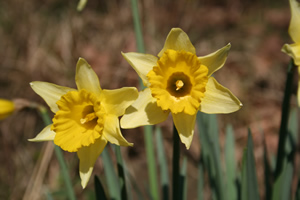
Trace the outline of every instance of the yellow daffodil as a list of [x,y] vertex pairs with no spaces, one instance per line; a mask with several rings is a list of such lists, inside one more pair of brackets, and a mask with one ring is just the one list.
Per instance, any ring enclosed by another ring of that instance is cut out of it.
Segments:
[[45,141],[49,141],[54,140],[54,143],[59,146],[64,150],[70,152],[77,152],[80,161],[80,165],[79,169],[80,173],[82,187],[85,188],[91,175],[95,163],[97,158],[102,152],[108,141],[117,145],[128,146],[132,146],[132,143],[128,143],[121,133],[119,123],[118,117],[125,113],[125,109],[137,99],[138,95],[136,88],[124,88],[112,90],[101,89],[98,77],[90,66],[84,59],[80,58],[77,64],[75,80],[78,90],[45,82],[34,82],[30,83],[33,90],[44,99],[49,106],[51,111],[55,113],[52,124],[46,127],[34,138],[29,140],[34,142]]
[[0,99],[0,120],[1,120],[7,117],[13,113],[15,109],[15,106],[13,102],[5,99]]
[[138,74],[147,88],[140,92],[138,99],[127,109],[125,114],[121,120],[121,128],[132,128],[145,125],[156,124],[165,121],[171,111],[175,126],[179,134],[181,141],[185,144],[187,149],[190,147],[193,136],[196,116],[198,111],[206,113],[230,113],[236,111],[241,108],[242,104],[229,90],[218,83],[211,75],[222,67],[226,61],[228,52],[230,48],[230,44],[215,52],[203,57],[197,57],[195,49],[186,33],[178,28],[173,28],[168,35],[163,48],[158,55],[158,57],[149,54],[133,53],[122,53],[125,58]]
[[[300,76],[300,3],[296,0],[290,0],[291,18],[289,28],[289,34],[292,39],[295,42],[292,44],[286,44],[283,46],[282,51],[289,55],[289,56],[293,58],[294,62],[294,64],[298,66],[298,72]],[[298,104],[300,107],[300,79],[298,79]]]

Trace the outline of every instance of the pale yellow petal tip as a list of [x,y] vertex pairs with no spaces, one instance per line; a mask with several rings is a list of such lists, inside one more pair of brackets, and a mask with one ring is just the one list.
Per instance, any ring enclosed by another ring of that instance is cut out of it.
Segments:
[[89,167],[88,171],[84,173],[80,172],[78,173],[80,173],[81,183],[82,188],[85,189],[90,179],[93,169],[93,167]]
[[172,28],[170,32],[175,31],[179,31],[184,32],[181,28],[177,27],[173,28]]
[[32,81],[34,82],[30,82],[29,84],[31,88],[34,88],[36,83],[40,81]]
[[83,65],[87,65],[89,68],[90,66],[86,60],[84,58],[80,57],[79,58],[77,64],[79,66]]
[[85,189],[88,183],[88,181],[86,181],[82,180],[81,183],[82,189]]
[[193,136],[188,138],[179,133],[179,136],[181,141],[185,146],[187,150],[189,150],[192,142]]
[[288,53],[290,48],[289,44],[284,44],[282,48],[281,49],[282,52],[284,53]]
[[185,144],[187,150],[189,150],[191,145],[191,142]]
[[26,139],[30,142],[40,142],[34,138],[30,138],[32,139]]
[[229,51],[231,47],[231,43],[229,43],[225,46],[228,48]]
[[127,52],[125,53],[121,51],[121,55],[127,60],[127,54],[131,53],[129,52]]
[[128,146],[133,147],[134,145],[134,143],[128,143]]

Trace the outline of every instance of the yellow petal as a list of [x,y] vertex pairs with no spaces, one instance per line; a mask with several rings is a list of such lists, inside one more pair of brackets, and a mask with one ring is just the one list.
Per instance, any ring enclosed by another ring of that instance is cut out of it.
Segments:
[[288,55],[293,58],[295,65],[300,66],[300,43],[296,43],[292,44],[285,44],[281,50]]
[[242,103],[226,88],[218,83],[213,77],[210,77],[206,86],[206,92],[204,93],[204,97],[202,100],[199,111],[210,114],[219,113],[230,113],[234,112],[238,110],[242,107]]
[[89,180],[93,170],[94,165],[99,155],[101,154],[107,143],[107,142],[103,137],[96,140],[95,143],[87,147],[84,147],[78,150],[77,154],[79,158],[80,161],[79,166],[79,170],[80,174],[81,182],[82,187],[85,188]]
[[103,136],[111,143],[121,146],[133,146],[133,143],[129,143],[122,135],[120,130],[119,121],[118,117],[113,115],[106,115],[104,128],[103,132]]
[[195,125],[195,120],[197,115],[189,115],[182,112],[183,113],[174,114],[172,113],[174,124],[177,130],[182,143],[184,143],[187,149],[189,149],[193,138]]
[[117,116],[120,116],[124,114],[127,107],[129,107],[138,97],[138,92],[136,88],[132,87],[124,87],[126,88],[122,88],[113,90],[102,90],[101,97],[101,103],[104,108],[105,108],[106,112]]
[[192,44],[188,36],[182,29],[178,28],[173,28],[169,33],[165,42],[163,49],[159,52],[158,57],[162,57],[163,53],[168,49],[172,49],[177,51],[181,51],[183,50],[189,52],[193,53],[191,54],[196,54],[195,48]]
[[56,133],[53,131],[51,129],[52,124],[47,126],[36,136],[36,137],[32,139],[28,139],[28,141],[35,142],[49,141],[53,141],[55,137]]
[[198,57],[199,61],[200,59],[201,64],[205,65],[208,69],[208,76],[211,76],[213,73],[221,68],[222,68],[226,61],[228,53],[231,47],[231,44],[229,43],[224,47],[208,55],[202,57]]
[[3,99],[0,99],[0,120],[5,118],[12,114],[15,108],[14,103],[11,101]]
[[142,80],[144,85],[147,86],[149,85],[148,80],[146,76],[151,69],[156,65],[158,58],[154,56],[149,54],[145,54],[139,53],[129,52],[131,53],[122,53],[123,56],[127,61],[134,69]]
[[90,92],[100,95],[101,91],[101,89],[98,77],[89,64],[87,63],[85,59],[81,58],[79,58],[76,68],[76,74],[75,79],[78,90],[85,89]]
[[299,43],[300,43],[300,3],[296,0],[290,0],[291,17],[289,28],[289,33],[294,42]]
[[126,109],[125,114],[121,119],[121,127],[124,128],[133,128],[145,125],[151,125],[159,123],[164,121],[168,118],[169,111],[164,111],[159,107],[157,106],[156,99],[151,96],[151,92],[149,88],[146,88],[146,89],[140,92],[138,98],[131,106]]
[[35,81],[36,82],[31,82],[30,85],[35,92],[40,96],[43,98],[50,108],[53,113],[56,113],[59,109],[56,103],[61,97],[63,95],[70,91],[75,91],[75,89],[70,88],[56,85],[51,83]]

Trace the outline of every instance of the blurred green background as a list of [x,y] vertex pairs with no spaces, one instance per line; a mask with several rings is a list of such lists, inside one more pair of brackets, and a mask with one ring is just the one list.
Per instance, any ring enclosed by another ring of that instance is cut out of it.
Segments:
[[[289,58],[280,50],[284,43],[292,43],[287,33],[290,17],[288,1],[279,0],[275,1],[207,0],[149,0],[139,1],[139,5],[145,43],[146,53],[157,55],[163,46],[165,39],[171,28],[180,27],[188,34],[197,51],[197,55],[205,55],[215,51],[230,42],[232,46],[225,66],[215,74],[217,80],[232,91],[244,104],[241,110],[231,115],[218,115],[221,137],[215,139],[220,141],[222,151],[224,144],[224,131],[227,123],[231,123],[235,131],[236,149],[235,153],[239,167],[247,138],[247,126],[252,128],[258,179],[259,184],[263,185],[263,138],[259,131],[264,131],[269,154],[276,154],[281,107],[286,72]],[[138,76],[121,55],[121,51],[125,52],[136,51],[136,46],[130,1],[108,0],[89,1],[82,13],[76,10],[78,1],[38,0],[27,1],[15,0],[7,1],[1,0],[0,5],[0,98],[14,99],[21,98],[44,104],[43,100],[30,89],[29,82],[39,80],[75,88],[75,66],[79,57],[85,58],[99,76],[102,88],[112,89],[127,86],[138,86]],[[0,123],[0,199],[46,199],[46,194],[54,192],[59,200],[59,193],[64,190],[56,156],[51,157],[51,151],[44,151],[47,143],[31,143],[26,140],[34,137],[44,126],[40,116],[36,110],[25,108]],[[147,171],[142,128],[122,131],[127,140],[136,144],[131,148],[121,148],[128,170],[132,177],[141,187],[142,193],[146,194]],[[197,180],[197,164],[200,153],[200,146],[198,140],[194,138],[190,151],[180,148],[188,158],[188,192],[191,199],[197,194],[193,185]],[[78,174],[78,157],[74,154],[64,152],[65,157],[70,169],[71,177],[78,199],[88,199],[93,196],[93,179],[91,179],[87,189],[82,190]],[[172,143],[172,124],[170,119],[162,124],[164,143],[169,165],[171,163]],[[102,162],[99,158],[93,170],[100,178],[104,176]],[[45,176],[36,178],[35,174],[42,166],[45,170]],[[40,163],[41,155],[50,155],[50,160],[42,165]],[[43,184],[33,189],[33,182],[39,178]],[[292,105],[296,107],[296,97],[292,96]],[[264,192],[261,188],[260,195],[264,197]],[[294,83],[294,94],[298,83]]]

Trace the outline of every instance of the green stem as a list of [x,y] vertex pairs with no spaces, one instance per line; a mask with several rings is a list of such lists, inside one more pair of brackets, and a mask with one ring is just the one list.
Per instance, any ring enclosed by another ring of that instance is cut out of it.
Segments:
[[293,75],[294,70],[296,67],[293,60],[291,60],[288,67],[286,83],[285,87],[285,91],[282,105],[282,109],[281,122],[279,133],[279,140],[278,145],[277,158],[275,172],[275,181],[277,177],[278,178],[282,170],[283,166],[283,162],[285,155],[284,149],[286,137],[287,137],[287,128],[289,112],[290,104],[290,98],[292,93]]
[[139,16],[138,5],[137,0],[131,0],[132,11],[134,24],[134,28],[136,36],[137,50],[141,53],[145,53],[145,51],[143,37],[141,26],[140,18]]
[[[68,198],[71,200],[75,200],[76,199],[69,174],[66,163],[65,163],[63,155],[61,148],[55,145],[54,146],[54,150],[59,163],[61,168],[62,173],[65,183],[67,191]],[[41,114],[43,121],[46,126],[51,124],[52,122],[50,117],[46,108],[42,106],[39,106],[38,109]]]
[[124,172],[124,168],[123,161],[120,149],[120,146],[116,145],[115,146],[115,150],[117,161],[117,165],[119,178],[120,182],[121,194],[121,199],[123,200],[127,200],[127,196],[126,181]]
[[179,167],[180,155],[180,149],[179,136],[176,128],[174,124],[173,126],[173,164],[173,189],[172,187],[173,193],[173,200],[177,200],[180,199],[179,181],[180,181]]
[[148,173],[150,185],[150,190],[152,199],[159,199],[158,196],[158,189],[157,184],[158,186],[157,176],[156,165],[154,149],[152,137],[153,135],[151,126],[145,126],[144,129],[144,133],[146,150],[146,154],[148,166]]

